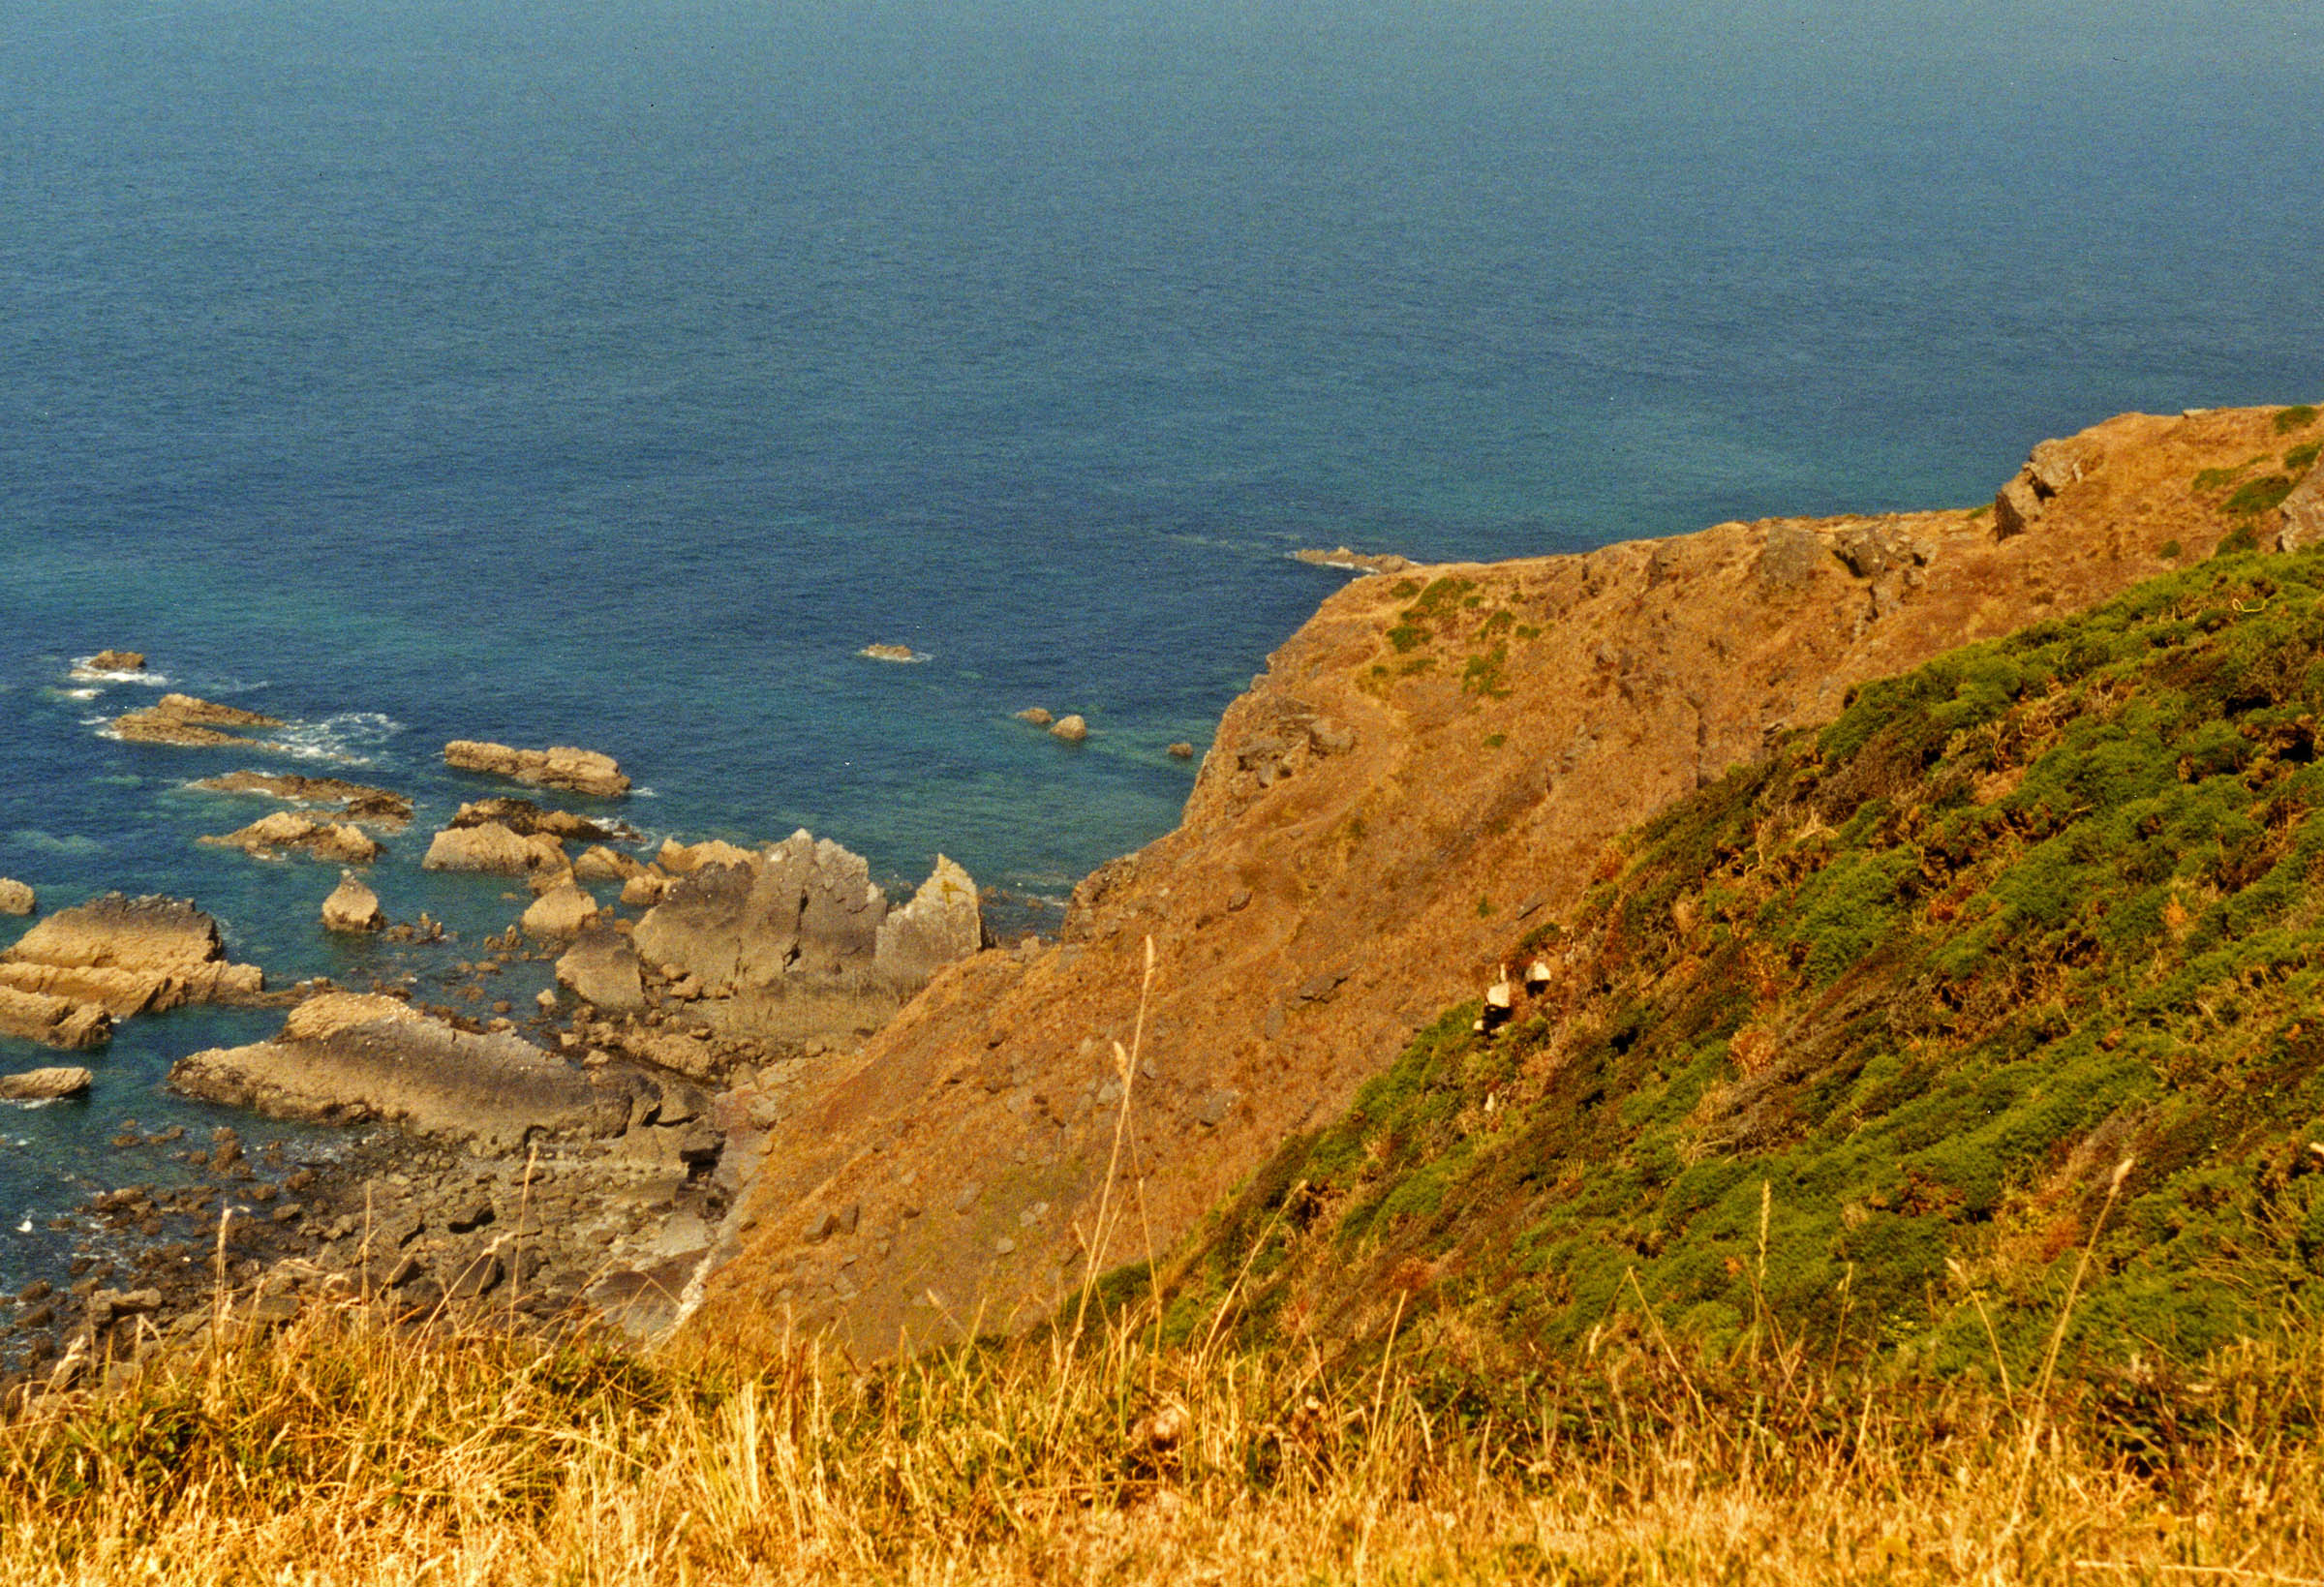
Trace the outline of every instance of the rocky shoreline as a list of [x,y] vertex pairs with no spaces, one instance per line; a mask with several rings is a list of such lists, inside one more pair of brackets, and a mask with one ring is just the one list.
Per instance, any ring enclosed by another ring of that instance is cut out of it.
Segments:
[[[513,1327],[610,1326],[652,1338],[684,1315],[708,1262],[740,1240],[731,1213],[807,1066],[853,1052],[934,973],[989,944],[974,880],[943,857],[910,899],[892,906],[861,857],[804,832],[761,848],[667,840],[649,858],[627,823],[501,797],[466,803],[432,839],[422,867],[525,877],[533,899],[506,930],[463,949],[432,921],[389,926],[376,895],[349,868],[319,913],[318,930],[372,932],[395,949],[363,991],[319,979],[269,991],[261,967],[229,962],[218,925],[187,900],[102,898],[41,918],[0,960],[0,1011],[12,1032],[64,1046],[100,1043],[112,1022],[203,997],[286,1009],[272,1038],[179,1055],[167,1083],[174,1092],[271,1116],[345,1128],[304,1146],[248,1149],[230,1127],[204,1143],[118,1121],[114,1182],[50,1227],[77,1235],[68,1283],[33,1282],[0,1304],[0,1372],[26,1391],[82,1386],[162,1351],[198,1343],[226,1317],[239,1328],[278,1326],[312,1304],[366,1300],[417,1323],[478,1310]],[[287,810],[212,840],[268,859],[292,851],[363,867],[382,855],[353,823],[401,828],[413,809],[404,794],[330,780],[237,772],[201,786],[334,810]],[[627,787],[611,758],[569,749],[527,752],[455,744],[446,760],[525,781]],[[520,1011],[497,978],[529,962],[554,967],[555,983]],[[423,1002],[408,966],[445,988],[452,1001]]]

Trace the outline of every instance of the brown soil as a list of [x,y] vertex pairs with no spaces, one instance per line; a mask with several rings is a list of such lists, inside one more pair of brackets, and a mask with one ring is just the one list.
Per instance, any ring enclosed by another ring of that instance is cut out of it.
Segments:
[[[1330,1120],[1423,1022],[1484,987],[1516,922],[1558,920],[1581,896],[1612,837],[1792,729],[1830,720],[1854,683],[1897,672],[1960,644],[2090,606],[2182,561],[2205,556],[2236,526],[2198,471],[2238,468],[2304,438],[2276,433],[2272,410],[2223,410],[2181,418],[2124,414],[2078,437],[2083,473],[2047,501],[2025,534],[2000,535],[1994,509],[1721,525],[1685,537],[1497,565],[1444,565],[1358,580],[1327,601],[1226,714],[1177,831],[1083,883],[1061,945],[979,956],[945,972],[848,1065],[832,1068],[771,1133],[741,1252],[712,1278],[696,1328],[743,1339],[784,1319],[833,1328],[861,1353],[1044,1315],[1084,1271],[1120,1107],[1113,1043],[1135,1043],[1146,942],[1157,953],[1117,1206],[1129,1208],[1099,1253],[1102,1268],[1162,1251],[1290,1134]],[[2263,547],[2277,529],[2272,510],[2250,521]]]

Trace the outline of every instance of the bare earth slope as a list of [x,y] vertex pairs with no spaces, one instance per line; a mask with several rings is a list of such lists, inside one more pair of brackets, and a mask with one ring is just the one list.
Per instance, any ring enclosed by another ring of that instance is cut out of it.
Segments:
[[1770,733],[1834,718],[1853,683],[1901,671],[1961,643],[2086,607],[2241,532],[2272,544],[2278,513],[2237,485],[2313,463],[2298,449],[2324,427],[2266,409],[2171,417],[2125,414],[2038,452],[1997,509],[1741,524],[1571,556],[1361,578],[1330,597],[1227,713],[1177,831],[1083,883],[1061,945],[1023,954],[986,953],[945,971],[844,1070],[836,1070],[773,1130],[734,1256],[710,1278],[694,1326],[744,1340],[780,1320],[830,1327],[866,1354],[1043,1314],[1082,1274],[1121,1105],[1110,1044],[1134,1040],[1145,940],[1158,955],[1124,1154],[1129,1213],[1096,1256],[1101,1268],[1160,1252],[1295,1130],[1330,1119],[1422,1022],[1489,981],[1515,918],[1559,919],[1581,898],[1612,837],[1760,750]]

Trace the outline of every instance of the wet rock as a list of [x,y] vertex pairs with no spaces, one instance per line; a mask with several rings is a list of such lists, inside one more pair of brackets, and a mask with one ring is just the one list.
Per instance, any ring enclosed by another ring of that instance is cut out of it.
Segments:
[[1049,726],[1050,735],[1065,743],[1077,744],[1086,740],[1089,730],[1086,720],[1080,714],[1070,714],[1059,718]]
[[1056,719],[1050,711],[1043,707],[1036,706],[1015,713],[1016,719],[1040,727],[1050,727]]
[[456,741],[447,744],[443,754],[447,766],[539,785],[558,787],[596,797],[619,797],[628,792],[630,781],[611,756],[571,747],[554,746],[542,750],[520,749],[491,742]]
[[411,799],[391,791],[333,778],[240,771],[197,781],[191,786],[207,792],[266,797],[295,804],[337,806],[344,817],[401,826],[413,812]]
[[351,871],[344,871],[339,884],[321,904],[321,921],[326,931],[344,933],[367,933],[381,931],[388,924],[376,893]]
[[95,674],[141,672],[146,669],[147,659],[144,654],[132,651],[107,648],[97,653],[82,663],[82,670]]

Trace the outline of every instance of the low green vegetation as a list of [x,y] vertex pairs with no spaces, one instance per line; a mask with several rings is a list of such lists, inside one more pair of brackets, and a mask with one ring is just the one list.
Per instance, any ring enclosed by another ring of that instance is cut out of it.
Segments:
[[1677,806],[1626,839],[1622,866],[1575,911],[1573,935],[1535,934],[1549,980],[1488,1035],[1474,1005],[1448,1011],[1331,1125],[1287,1144],[1184,1261],[1176,1282],[1179,1317],[1199,1315],[1238,1281],[1239,1327],[1263,1336],[1291,1318],[1376,1334],[1393,1294],[1404,1323],[1475,1331],[1520,1351],[1575,1349],[1627,1311],[1714,1346],[1779,1334],[1834,1354],[2028,1376],[2040,1357],[2084,1252],[2091,1260],[2064,1346],[2076,1358],[2185,1359],[2308,1316],[2324,1297],[2324,797],[2316,726],[2324,714],[2324,558],[2234,556],[2156,579],[2085,618],[2048,622],[1860,690],[1838,720]]
[[2313,405],[2300,404],[2280,409],[2274,416],[2274,427],[2278,434],[2287,434],[2307,426],[2315,421],[2320,411]]

